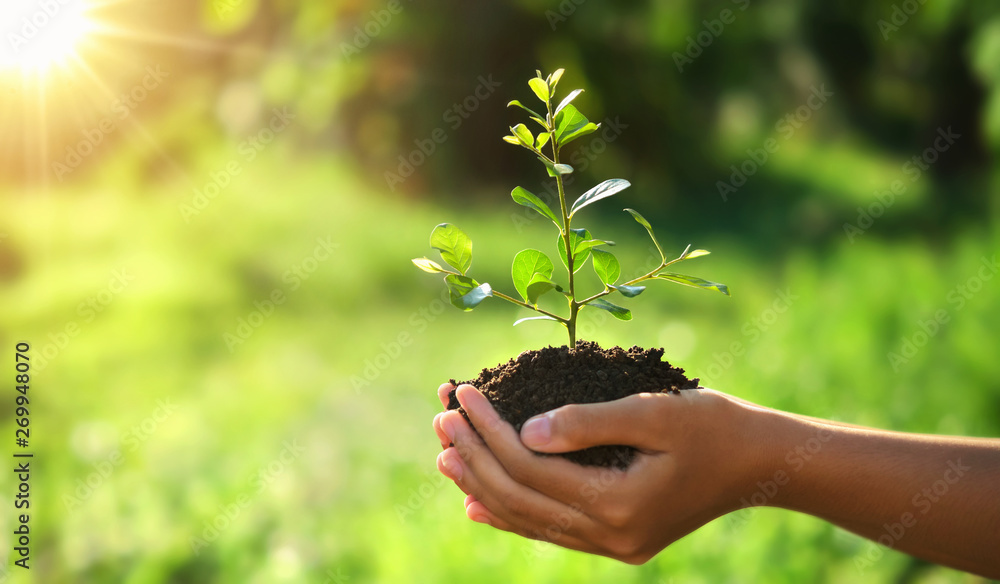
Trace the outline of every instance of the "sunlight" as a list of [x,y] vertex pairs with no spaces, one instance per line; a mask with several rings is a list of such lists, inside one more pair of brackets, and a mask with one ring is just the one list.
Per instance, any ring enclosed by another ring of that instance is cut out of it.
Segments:
[[162,89],[180,78],[173,73],[178,53],[198,54],[236,52],[256,58],[267,51],[259,47],[236,44],[191,30],[181,16],[175,22],[164,15],[171,12],[172,3],[143,0],[0,0],[0,176],[36,181],[41,184],[60,183],[83,175],[77,168],[97,169],[97,160],[111,152],[113,145],[131,139],[159,155],[162,163],[187,181],[185,173],[144,125],[159,100],[166,100],[171,90]]
[[96,27],[87,14],[90,7],[88,0],[38,0],[33,2],[17,1],[6,1],[0,4],[0,21],[3,25],[4,37],[0,43],[0,71],[20,70],[24,74],[43,74],[54,66],[64,66],[72,59],[77,58],[78,49]]

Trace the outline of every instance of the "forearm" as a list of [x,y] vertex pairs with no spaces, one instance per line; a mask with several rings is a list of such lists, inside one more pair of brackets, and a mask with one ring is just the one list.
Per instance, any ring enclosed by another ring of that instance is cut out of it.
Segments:
[[995,551],[1000,547],[1000,440],[906,434],[830,423],[771,410],[744,406],[761,446],[755,487],[745,500],[760,505],[762,492],[767,505],[790,509],[817,516],[894,549],[946,565],[992,577],[1000,577],[1000,562]]

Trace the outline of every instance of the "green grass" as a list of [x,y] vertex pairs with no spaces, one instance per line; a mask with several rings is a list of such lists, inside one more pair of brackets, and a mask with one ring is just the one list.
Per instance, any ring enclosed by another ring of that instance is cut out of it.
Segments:
[[[332,582],[715,582],[888,581],[912,569],[918,582],[966,582],[967,576],[889,553],[860,575],[854,563],[867,549],[864,541],[812,518],[775,510],[761,510],[739,528],[723,518],[685,538],[641,568],[543,546],[472,523],[465,518],[460,491],[434,471],[437,443],[429,424],[439,407],[433,389],[450,377],[467,378],[528,348],[565,343],[564,332],[545,322],[509,327],[521,312],[492,301],[468,315],[440,304],[441,282],[413,268],[408,259],[427,254],[429,228],[446,219],[461,226],[475,241],[474,276],[510,291],[508,263],[521,247],[549,247],[555,239],[540,221],[527,228],[520,242],[509,237],[515,206],[502,195],[493,208],[441,209],[428,202],[386,198],[356,179],[347,167],[326,158],[289,159],[276,154],[259,159],[189,224],[182,220],[177,204],[189,198],[182,185],[142,188],[123,177],[98,177],[93,183],[44,195],[4,194],[0,230],[11,234],[3,244],[20,266],[0,291],[0,345],[11,354],[15,341],[28,339],[38,352],[72,321],[80,331],[33,378],[32,571],[15,575],[11,582],[324,582],[330,573]],[[997,436],[1000,368],[992,348],[1000,316],[995,300],[1000,279],[990,280],[958,310],[947,293],[976,275],[982,257],[998,247],[988,234],[971,231],[935,247],[918,238],[882,242],[876,228],[853,246],[846,240],[762,258],[737,237],[691,241],[715,252],[689,270],[729,284],[733,298],[665,284],[630,302],[637,319],[629,323],[583,316],[583,335],[607,345],[664,345],[675,362],[710,386],[772,407],[899,430]],[[635,224],[587,222],[618,243],[625,274],[647,258],[645,236]],[[909,362],[894,371],[887,357],[941,308],[951,319]],[[285,298],[247,339],[229,350],[224,337],[277,289]],[[63,499],[119,447],[122,463],[71,511]],[[77,306],[106,289],[114,271],[126,268],[135,278],[90,322]],[[318,239],[327,237],[340,246],[295,288],[284,274],[313,255]],[[240,510],[196,556],[190,541],[232,504]],[[766,312],[785,289],[798,297],[783,314]],[[159,400],[169,400],[176,410],[152,424]],[[146,421],[150,432],[131,449],[132,428]],[[686,245],[662,226],[664,244],[679,251]],[[280,459],[285,444],[297,441],[303,452]],[[743,343],[745,354],[726,359],[734,343]],[[3,490],[13,492],[12,475],[3,474]],[[378,372],[357,389],[367,370]],[[413,342],[396,350],[400,335]],[[9,414],[2,432],[13,434]],[[0,542],[10,550],[9,529]]]

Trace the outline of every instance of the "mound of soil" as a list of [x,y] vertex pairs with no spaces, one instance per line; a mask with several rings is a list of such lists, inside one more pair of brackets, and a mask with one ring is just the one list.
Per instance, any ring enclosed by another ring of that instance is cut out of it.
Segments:
[[[681,390],[698,388],[699,378],[688,379],[682,370],[662,360],[663,348],[647,349],[636,347],[626,350],[616,346],[605,351],[595,342],[579,341],[574,350],[565,346],[527,351],[507,363],[483,370],[476,379],[460,382],[450,381],[456,386],[467,383],[477,387],[490,401],[501,417],[519,431],[524,422],[534,416],[570,403],[582,404],[616,400],[636,393],[649,392],[677,393]],[[626,446],[600,446],[560,455],[579,464],[626,469],[635,457],[636,449]],[[448,409],[457,409],[469,420],[452,390]]]

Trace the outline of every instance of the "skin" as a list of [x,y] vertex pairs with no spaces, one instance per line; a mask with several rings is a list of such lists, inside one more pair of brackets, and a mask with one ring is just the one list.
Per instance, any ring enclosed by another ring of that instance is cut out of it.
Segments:
[[[635,564],[643,564],[671,543],[714,519],[746,507],[763,505],[797,511],[819,517],[880,544],[927,560],[991,578],[1000,577],[1000,440],[898,433],[821,420],[765,408],[710,389],[687,390],[676,394],[639,394],[607,403],[565,406],[528,420],[519,434],[496,414],[486,398],[469,384],[458,387],[456,395],[480,434],[476,433],[456,410],[439,413],[432,423],[444,449],[438,456],[437,467],[466,493],[465,509],[469,519],[526,537]],[[603,444],[624,444],[638,448],[639,454],[627,471],[581,466],[558,457],[540,457],[534,452],[566,452]],[[437,390],[444,405],[453,386],[446,383]],[[880,553],[871,558],[862,555],[858,562],[878,560]]]

